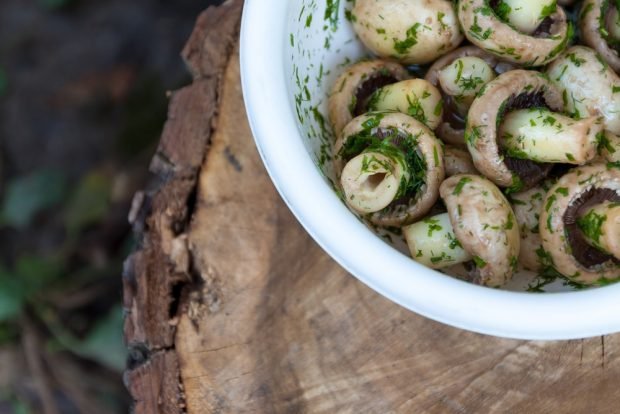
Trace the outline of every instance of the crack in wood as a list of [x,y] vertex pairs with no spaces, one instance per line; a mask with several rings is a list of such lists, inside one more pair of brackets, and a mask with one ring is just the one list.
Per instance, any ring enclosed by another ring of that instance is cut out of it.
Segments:
[[236,42],[243,0],[231,0],[221,6],[209,8],[199,16],[194,30],[183,51],[183,56],[194,79],[193,84],[170,94],[169,112],[158,149],[149,169],[155,174],[152,191],[139,191],[129,216],[138,240],[138,248],[126,261],[123,273],[125,320],[124,334],[130,351],[125,381],[134,401],[133,410],[136,414],[159,413],[181,414],[186,412],[184,389],[176,354],[175,335],[178,314],[187,310],[191,292],[202,292],[201,274],[192,267],[193,259],[191,251],[183,242],[196,205],[196,180],[208,152],[210,138],[213,134],[221,85],[221,73],[228,63]]
[[605,367],[605,336],[601,336],[601,367],[604,371]]

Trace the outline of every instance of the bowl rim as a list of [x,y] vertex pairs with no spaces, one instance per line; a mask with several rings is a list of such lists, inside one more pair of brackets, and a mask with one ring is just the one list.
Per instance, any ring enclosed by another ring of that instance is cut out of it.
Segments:
[[288,7],[283,7],[281,0],[246,0],[243,11],[240,39],[240,72],[246,112],[259,154],[276,189],[296,218],[321,248],[357,279],[390,300],[416,313],[448,325],[484,334],[517,339],[540,340],[577,339],[620,332],[620,284],[582,291],[550,293],[534,293],[503,291],[475,285],[442,274],[419,264],[390,246],[375,235],[348,210],[325,181],[303,144],[291,102],[293,94],[288,92],[285,80],[286,24]]

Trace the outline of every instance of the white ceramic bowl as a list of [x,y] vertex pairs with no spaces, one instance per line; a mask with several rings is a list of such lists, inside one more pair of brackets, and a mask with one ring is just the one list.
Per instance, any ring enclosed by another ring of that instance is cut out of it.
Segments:
[[[300,222],[322,248],[359,280],[391,300],[419,314],[456,327],[492,335],[523,339],[572,339],[611,333],[620,331],[620,284],[580,291],[568,291],[559,284],[550,287],[551,293],[522,293],[526,285],[524,275],[520,275],[504,290],[481,287],[450,277],[420,265],[376,235],[348,210],[332,189],[329,162],[322,162],[320,157],[329,155],[331,138],[326,115],[326,96],[332,82],[346,64],[367,54],[355,36],[344,14],[352,3],[345,0],[246,0],[241,28],[241,64],[242,84],[247,112],[258,149],[269,173],[280,194]],[[327,5],[335,5],[332,13],[326,12]],[[326,123],[322,129],[320,113]]]

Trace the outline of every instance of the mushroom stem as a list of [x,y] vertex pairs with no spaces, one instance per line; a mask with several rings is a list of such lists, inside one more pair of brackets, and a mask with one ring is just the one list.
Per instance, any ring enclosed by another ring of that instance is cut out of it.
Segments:
[[611,40],[620,41],[620,15],[616,7],[613,7],[607,15],[605,25],[608,35]]
[[616,259],[620,260],[620,203],[615,203],[605,202],[591,208],[577,220],[578,225],[588,244],[608,254],[613,255]]
[[537,29],[544,19],[555,12],[556,8],[556,0],[501,0],[496,10],[497,13],[501,18],[509,23],[522,33],[531,34]]
[[545,108],[532,108],[512,111],[505,116],[499,129],[500,145],[510,157],[549,163],[564,163],[581,165],[593,159],[597,153],[597,135],[603,131],[603,125],[600,118],[594,116],[580,120],[576,120],[557,113],[552,112]]
[[429,267],[437,269],[442,268],[472,260],[472,256],[468,252],[464,250],[461,244],[455,235],[448,213],[438,214],[403,228],[403,233],[407,242],[411,255],[418,262]]
[[378,152],[365,152],[349,160],[342,171],[341,182],[347,204],[358,213],[371,213],[379,211],[388,206],[397,196],[402,180],[407,181],[410,174],[403,163]]
[[452,96],[456,107],[461,115],[466,115],[468,110],[476,95],[482,87],[495,78],[495,73],[489,64],[479,57],[471,56],[466,56],[457,59],[451,64],[443,68],[439,73],[439,83],[445,94]]
[[413,117],[423,123],[431,129],[435,129],[441,121],[443,112],[442,107],[442,98],[441,94],[437,88],[427,81],[423,79],[411,79],[385,86],[374,93],[370,99],[368,106],[368,111],[386,111],[391,110],[400,112]]

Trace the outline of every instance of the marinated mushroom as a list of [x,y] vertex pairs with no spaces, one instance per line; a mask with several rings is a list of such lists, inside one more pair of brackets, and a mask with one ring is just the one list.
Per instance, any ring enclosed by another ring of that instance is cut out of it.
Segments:
[[549,190],[545,198],[539,225],[540,234],[544,249],[548,254],[556,270],[573,281],[584,284],[603,284],[620,279],[620,261],[618,255],[617,244],[620,231],[620,222],[618,218],[618,206],[620,202],[620,164],[608,163],[575,168],[560,178],[556,184]]
[[401,112],[413,117],[423,123],[428,127],[433,130],[439,125],[443,113],[442,106],[442,96],[438,89],[424,79],[410,79],[385,86],[375,92],[370,99],[368,105],[368,111],[387,111],[391,110]]
[[545,196],[549,188],[544,181],[543,183],[528,190],[511,195],[510,199],[519,229],[521,240],[521,247],[519,255],[519,262],[526,270],[537,271],[542,270],[546,264],[541,260],[545,257],[542,246],[542,242],[539,231],[539,226],[540,214],[542,210]]
[[461,115],[466,115],[468,109],[475,96],[484,85],[496,77],[492,68],[483,60],[477,57],[470,56],[456,59],[452,64],[442,69],[439,74],[439,82],[444,92],[452,97],[457,108]]
[[604,128],[615,134],[620,134],[620,78],[600,57],[594,50],[583,46],[574,46],[569,49],[548,66],[546,72],[550,79],[561,92],[564,100],[564,111],[574,117],[581,118],[592,116],[604,116]]
[[336,137],[345,126],[355,117],[367,112],[368,103],[374,92],[382,87],[408,78],[409,74],[402,66],[397,63],[379,60],[359,62],[348,67],[337,79],[331,89],[328,100],[328,114]]
[[448,177],[459,174],[478,174],[478,173],[473,163],[471,156],[469,152],[449,145],[444,145],[444,157],[445,175]]
[[[464,139],[465,119],[474,96],[489,81],[498,75],[514,68],[514,65],[500,60],[493,55],[482,50],[475,46],[465,46],[455,50],[437,60],[428,70],[425,79],[441,90],[444,100],[443,120],[436,130],[437,136],[447,143],[459,146],[465,146]],[[468,73],[463,70],[467,61],[472,70]],[[479,59],[487,65],[477,64],[478,60],[471,60],[472,58]],[[443,84],[449,85],[450,90],[444,89]],[[492,68],[492,73],[488,73],[488,68]]]
[[620,22],[618,19],[618,7],[616,2],[607,0],[584,0],[579,17],[579,25],[584,43],[596,50],[609,65],[616,71],[620,71],[620,57],[618,54],[620,47]]
[[620,136],[619,136],[608,131],[604,131],[604,133],[598,135],[598,152],[599,156],[593,161],[598,162],[620,162]]
[[[564,50],[571,35],[570,25],[564,10],[553,3],[550,7],[544,7],[545,2],[519,1],[526,10],[538,8],[542,3],[543,7],[541,22],[533,31],[523,32],[514,26],[515,21],[519,20],[515,14],[507,14],[508,8],[504,7],[505,1],[489,2],[485,0],[458,0],[458,17],[465,35],[470,42],[483,49],[504,59],[526,67],[541,66],[551,61]],[[535,24],[530,21],[529,25]]]
[[410,223],[426,214],[438,198],[439,186],[444,178],[443,150],[441,143],[425,125],[410,116],[396,112],[371,112],[355,118],[344,128],[340,137],[336,142],[334,165],[343,190],[345,202],[354,210],[367,216],[372,223],[382,226],[399,226]]
[[471,261],[474,283],[495,287],[501,286],[510,279],[516,268],[520,247],[519,232],[513,212],[507,200],[498,188],[488,180],[477,175],[463,174],[448,178],[441,184],[440,194],[449,212],[434,216],[408,226],[403,229],[412,257],[419,262],[433,268],[442,268],[456,264]]
[[562,112],[563,102],[560,93],[544,76],[537,72],[522,70],[514,70],[505,73],[488,83],[475,99],[469,111],[465,134],[465,140],[476,167],[482,174],[501,187],[508,187],[510,192],[514,192],[530,188],[544,178],[552,167],[547,161],[577,164],[582,164],[596,156],[597,139],[596,134],[602,131],[602,124],[597,116],[579,121],[574,121],[556,112]]
[[601,251],[612,256],[620,262],[620,202],[604,202],[604,203],[593,206],[584,213],[577,219],[577,223],[587,243]]
[[429,62],[457,47],[464,38],[460,31],[456,14],[449,0],[385,0],[381,1],[371,0],[356,0],[352,12],[353,27],[360,39],[368,49],[378,56],[395,59],[406,64],[424,64]]
[[522,33],[529,34],[533,34],[546,18],[555,12],[556,8],[556,0],[502,0],[500,4],[496,7],[496,12],[501,19],[507,22]]
[[591,160],[597,155],[598,136],[603,133],[603,126],[602,119],[595,116],[580,120],[575,120],[564,115],[552,112],[545,108],[530,108],[528,109],[516,110],[506,114],[502,120],[498,133],[500,145],[510,157],[530,160],[545,163],[562,163],[582,165]]

